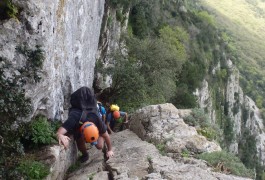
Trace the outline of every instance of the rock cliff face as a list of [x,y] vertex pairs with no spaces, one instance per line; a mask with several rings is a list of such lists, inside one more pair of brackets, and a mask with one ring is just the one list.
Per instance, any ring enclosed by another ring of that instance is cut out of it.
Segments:
[[[190,111],[177,109],[171,104],[163,104],[159,105],[154,105],[145,107],[139,110],[130,117],[130,130],[126,130],[110,135],[115,156],[109,159],[104,159],[103,153],[94,147],[89,149],[90,159],[76,170],[65,177],[60,176],[62,173],[52,171],[53,176],[48,176],[59,179],[80,180],[94,179],[92,180],[107,180],[112,179],[116,180],[120,179],[124,180],[135,179],[158,180],[165,179],[169,180],[182,179],[180,180],[195,179],[201,180],[210,179],[235,180],[242,180],[247,178],[233,176],[215,172],[203,161],[189,157],[181,158],[181,153],[182,149],[188,149],[190,153],[219,151],[220,147],[214,143],[208,141],[204,138],[198,135],[195,129],[189,126],[184,123],[181,117],[187,115]],[[54,154],[56,160],[66,162],[62,156],[66,156],[62,149],[60,158],[58,158],[59,154]],[[164,154],[156,148],[159,143],[166,146]],[[54,161],[54,169],[61,169],[55,166],[60,164]],[[56,145],[55,149],[60,149]],[[166,138],[169,141],[165,142]],[[142,139],[148,140],[143,141]]]
[[[117,49],[122,48],[123,44],[121,37],[122,33],[126,31],[128,22],[129,14],[129,12],[125,13],[124,15],[125,20],[122,22],[117,20],[117,14],[116,16],[117,11],[123,11],[120,9],[116,9],[110,6],[109,1],[106,1],[105,6],[104,16],[103,17],[101,31],[99,45],[97,55],[97,59],[98,63],[102,63],[103,64],[103,68],[106,68],[113,65],[114,61],[115,60],[111,59],[109,55],[117,50]],[[96,75],[95,73],[96,86],[101,90],[110,87],[112,80],[110,76],[104,77],[101,73],[97,73]]]
[[[263,121],[261,117],[259,108],[258,108],[253,100],[249,97],[244,94],[240,86],[239,81],[239,73],[238,69],[234,66],[230,60],[227,60],[227,65],[229,69],[232,73],[229,75],[228,80],[226,85],[226,89],[218,91],[225,94],[225,99],[227,106],[227,116],[232,120],[234,125],[233,129],[235,135],[234,140],[230,146],[230,151],[236,154],[239,152],[238,146],[239,140],[243,138],[243,131],[250,130],[251,134],[255,136],[256,138],[257,156],[259,157],[260,161],[264,166],[265,162],[265,140],[264,142],[265,137]],[[214,122],[216,118],[215,115],[215,110],[212,105],[212,101],[210,91],[211,91],[206,80],[205,80],[201,89],[196,92],[196,94],[198,97],[198,101],[201,108],[207,108],[209,115]]]
[[6,58],[11,65],[10,71],[5,73],[7,78],[12,79],[16,70],[26,65],[26,59],[15,50],[18,47],[24,46],[34,50],[37,44],[44,52],[45,58],[43,68],[39,73],[42,79],[39,83],[28,83],[25,88],[26,90],[26,95],[32,99],[33,111],[32,115],[41,112],[51,118],[61,119],[64,112],[64,106],[67,107],[69,94],[81,86],[87,86],[91,87],[93,83],[95,62],[100,32],[102,18],[104,11],[104,0],[91,1],[79,0],[75,1],[55,0],[40,1],[38,0],[24,0],[26,1],[13,0],[14,4],[21,9],[18,19],[11,19],[0,23],[0,57]]
[[140,138],[149,142],[152,142],[157,145],[161,144],[165,145],[165,149],[167,153],[180,153],[186,150],[196,153],[211,152],[216,151],[220,151],[221,149],[218,145],[212,142],[207,141],[205,137],[198,135],[196,129],[192,127],[185,124],[181,116],[179,115],[181,111],[177,109],[171,104],[164,104],[158,105],[148,106],[137,111],[132,115],[130,119],[131,123],[129,128],[136,133]]

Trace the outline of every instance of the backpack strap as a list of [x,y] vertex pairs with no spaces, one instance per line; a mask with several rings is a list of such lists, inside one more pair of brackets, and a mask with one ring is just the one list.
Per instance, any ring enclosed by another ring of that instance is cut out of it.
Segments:
[[82,126],[83,124],[84,123],[85,123],[87,118],[88,112],[89,111],[83,110],[79,121],[79,125]]
[[98,114],[97,111],[83,110],[79,121],[79,125],[82,126],[82,124],[86,122],[89,118],[88,117],[89,114],[94,114],[97,119],[97,120],[101,120],[101,119]]

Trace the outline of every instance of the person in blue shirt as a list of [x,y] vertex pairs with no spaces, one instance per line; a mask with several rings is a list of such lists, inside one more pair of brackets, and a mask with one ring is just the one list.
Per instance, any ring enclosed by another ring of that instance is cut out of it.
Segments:
[[107,124],[106,121],[106,113],[107,115],[106,110],[103,105],[100,101],[97,101],[97,106],[99,114],[99,115],[104,123]]
[[110,129],[111,133],[116,132],[122,131],[123,129],[124,125],[128,123],[128,116],[126,112],[120,111],[114,111],[112,112],[110,111],[107,116],[107,127]]

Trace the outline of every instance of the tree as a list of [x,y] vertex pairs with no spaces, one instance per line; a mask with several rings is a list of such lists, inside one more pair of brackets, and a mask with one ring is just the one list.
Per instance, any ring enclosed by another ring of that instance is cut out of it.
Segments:
[[[143,40],[131,37],[127,39],[128,53],[125,55],[120,52],[111,55],[115,62],[114,66],[110,67],[105,73],[109,74],[112,78],[113,82],[111,88],[111,100],[123,105],[123,107],[127,107],[127,110],[137,108],[143,105],[146,105],[158,103],[163,103],[169,101],[173,96],[176,90],[176,86],[175,79],[181,71],[183,62],[186,60],[186,53],[184,45],[180,40],[182,40],[178,33],[181,31],[175,31],[167,26],[166,28],[161,30],[161,34],[160,38],[146,39]],[[182,33],[186,33],[183,30]]]

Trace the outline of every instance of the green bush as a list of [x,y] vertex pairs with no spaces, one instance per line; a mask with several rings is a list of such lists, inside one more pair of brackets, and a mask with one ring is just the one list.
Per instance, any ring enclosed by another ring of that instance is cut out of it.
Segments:
[[107,26],[110,27],[112,25],[113,21],[113,17],[111,16],[109,16],[107,20]]
[[30,132],[31,139],[35,145],[51,144],[52,143],[56,142],[55,139],[55,132],[54,134],[55,127],[52,127],[51,123],[46,120],[48,119],[42,116],[39,116],[32,122]]
[[192,112],[191,115],[188,116],[184,118],[185,123],[189,124],[191,126],[200,126],[202,128],[209,127],[210,125],[210,121],[209,117],[205,114],[203,109],[195,108],[193,110],[192,108]]
[[156,147],[159,151],[161,155],[165,155],[165,144],[160,143],[156,145]]
[[234,121],[230,118],[226,116],[225,115],[224,122],[224,126],[223,124],[224,128],[223,127],[224,135],[224,139],[227,146],[228,146],[234,141],[235,137],[235,133],[233,128],[234,126]]
[[44,164],[43,163],[31,160],[25,160],[27,161],[23,161],[19,164],[18,171],[20,172],[29,179],[42,179],[46,177],[49,173],[49,167]]
[[222,134],[222,133],[219,127],[216,125],[210,123],[210,120],[208,116],[204,111],[203,109],[195,108],[196,109],[192,109],[192,113],[188,116],[184,118],[184,122],[189,125],[192,126],[196,126],[197,128],[197,132],[202,135],[206,137],[209,140],[221,140],[219,139]]
[[209,140],[213,140],[217,138],[217,135],[216,130],[212,129],[214,128],[208,127],[203,127],[205,128],[197,129],[198,134],[200,134],[205,137]]
[[248,169],[246,168],[239,158],[234,155],[234,154],[223,151],[219,151],[221,152],[204,153],[197,156],[199,158],[207,161],[211,166],[216,167],[217,167],[219,163],[222,163],[226,169],[228,169],[231,173],[235,175],[247,177],[254,178],[254,170]]
[[123,14],[122,14],[121,10],[116,10],[116,20],[120,22],[122,22],[123,18]]
[[191,157],[190,156],[190,151],[186,149],[183,149],[181,153],[181,156],[185,158]]
[[43,66],[43,63],[45,59],[44,52],[42,48],[40,46],[36,45],[35,49],[30,49],[28,48],[30,47],[22,45],[24,46],[20,46],[16,47],[16,51],[27,59],[26,64],[23,68],[19,69],[19,71],[25,78],[24,77],[24,81],[26,77],[27,78],[29,78],[35,81],[35,82],[39,82],[41,79],[40,73]]
[[68,168],[67,173],[68,174],[69,174],[75,171],[81,167],[81,163],[82,162],[78,161],[74,164],[73,164]]
[[11,0],[4,0],[0,2],[0,20],[3,20],[11,18],[17,18],[18,10],[18,8],[13,4]]

